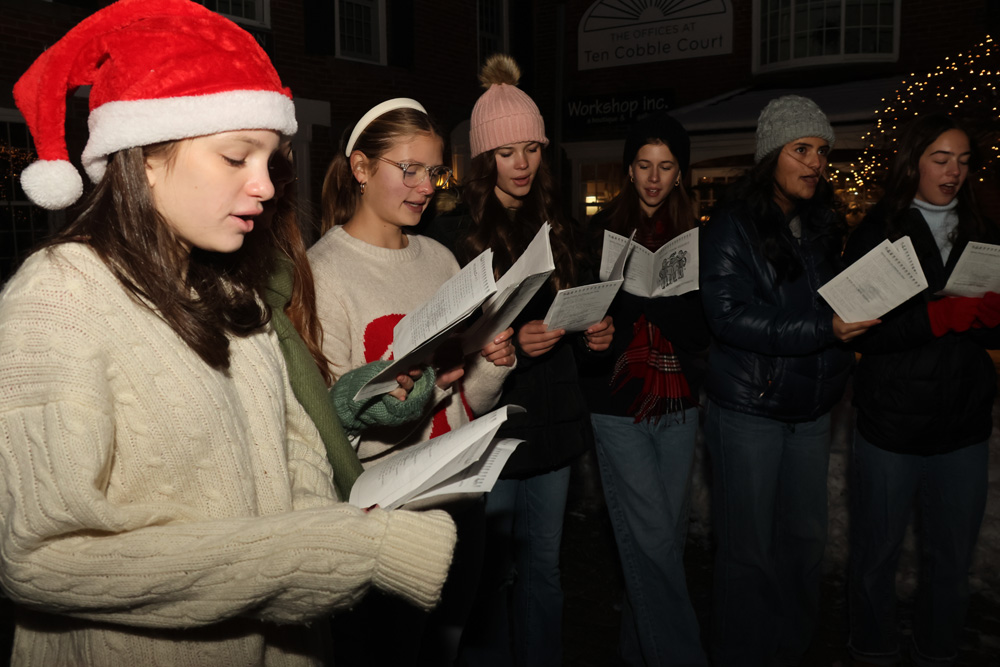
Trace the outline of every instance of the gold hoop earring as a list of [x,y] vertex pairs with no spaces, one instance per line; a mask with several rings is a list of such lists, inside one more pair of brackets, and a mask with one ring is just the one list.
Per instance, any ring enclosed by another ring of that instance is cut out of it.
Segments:
[[676,187],[680,185],[680,179],[678,178],[675,182],[674,186]]
[[360,185],[360,189],[361,195],[364,195],[366,186],[366,182],[360,182],[359,187]]

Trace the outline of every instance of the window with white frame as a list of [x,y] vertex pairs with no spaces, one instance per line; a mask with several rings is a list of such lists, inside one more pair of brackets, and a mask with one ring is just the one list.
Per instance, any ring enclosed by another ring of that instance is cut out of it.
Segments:
[[507,0],[478,0],[477,6],[478,12],[478,36],[479,58],[481,63],[493,53],[506,53],[508,49],[507,12]]
[[270,27],[270,0],[196,0],[200,4],[239,23],[268,28]]
[[756,46],[755,61],[758,71],[762,71],[829,63],[895,61],[898,55],[900,0],[755,0],[754,39]]
[[336,0],[335,10],[336,32],[336,56],[342,58],[386,65],[387,49],[386,45],[385,0]]
[[14,113],[0,110],[0,285],[10,277],[30,250],[49,234],[49,222],[47,213],[31,203],[20,186],[19,175],[35,158],[35,151],[25,123]]

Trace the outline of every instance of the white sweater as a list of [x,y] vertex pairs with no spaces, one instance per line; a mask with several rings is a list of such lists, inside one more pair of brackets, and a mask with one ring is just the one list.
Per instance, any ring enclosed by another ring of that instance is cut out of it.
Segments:
[[[339,225],[323,236],[308,252],[316,287],[317,308],[323,331],[323,350],[336,377],[372,361],[391,358],[393,329],[400,319],[429,300],[440,286],[459,271],[458,263],[448,249],[434,240],[418,235],[409,235],[407,248],[388,249],[372,245],[351,236]],[[459,395],[437,390],[428,413],[418,423],[396,428],[369,428],[362,433],[359,454],[363,464],[457,428],[495,406],[510,368],[495,366],[478,354],[468,356]]]
[[89,247],[67,244],[31,256],[0,296],[0,583],[11,598],[30,610],[19,614],[13,658],[14,665],[317,665],[320,629],[279,627],[275,624],[300,623],[354,604],[372,584],[428,608],[435,603],[450,562],[455,527],[443,513],[364,512],[336,501],[327,459],[315,428],[291,393],[275,336],[271,330],[230,341],[231,368],[226,373],[210,369],[155,313],[135,302]]

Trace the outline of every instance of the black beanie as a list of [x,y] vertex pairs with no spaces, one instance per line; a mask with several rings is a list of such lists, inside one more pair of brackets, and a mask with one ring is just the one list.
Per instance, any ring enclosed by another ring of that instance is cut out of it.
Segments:
[[690,158],[690,142],[687,132],[681,124],[667,113],[664,112],[640,119],[631,126],[624,146],[623,157],[623,167],[626,173],[643,145],[657,141],[661,142],[667,146],[678,162],[681,173],[686,174],[689,166]]

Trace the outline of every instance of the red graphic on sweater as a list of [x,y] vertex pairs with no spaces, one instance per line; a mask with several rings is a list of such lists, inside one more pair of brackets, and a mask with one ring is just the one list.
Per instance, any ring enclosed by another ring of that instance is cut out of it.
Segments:
[[[383,359],[393,360],[393,354],[390,349],[393,338],[394,327],[404,316],[400,314],[389,314],[377,318],[368,324],[364,333],[364,355],[366,363]],[[436,410],[433,416],[430,438],[434,438],[451,431],[452,427],[448,421],[445,408],[444,405]],[[468,418],[472,420],[472,413],[464,397],[464,393],[459,394],[464,409]]]

